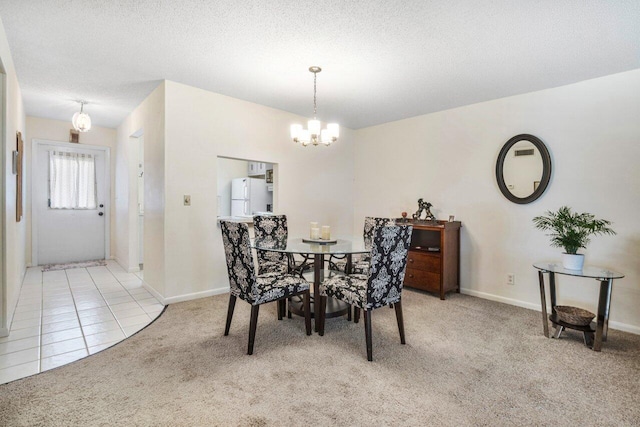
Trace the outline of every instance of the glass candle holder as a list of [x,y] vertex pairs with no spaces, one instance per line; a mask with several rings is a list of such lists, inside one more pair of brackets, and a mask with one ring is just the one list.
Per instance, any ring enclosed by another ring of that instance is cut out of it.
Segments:
[[330,226],[322,226],[321,231],[321,238],[324,240],[330,240]]
[[316,227],[310,229],[310,238],[316,240],[320,238],[320,228]]
[[311,239],[315,239],[319,238],[319,234],[318,237],[313,237],[314,229],[318,229],[319,231],[319,223],[317,222],[311,222],[310,225],[310,237]]

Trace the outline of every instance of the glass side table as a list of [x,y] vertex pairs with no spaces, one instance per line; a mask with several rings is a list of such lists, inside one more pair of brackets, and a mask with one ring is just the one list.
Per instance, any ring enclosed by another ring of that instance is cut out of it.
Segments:
[[[601,351],[602,342],[607,340],[608,324],[610,310],[612,286],[613,280],[625,277],[622,273],[591,266],[586,266],[581,270],[572,270],[566,269],[560,264],[549,262],[537,262],[532,265],[538,270],[544,334],[549,339],[549,333],[548,320],[552,322],[556,330],[554,337],[558,338],[564,327],[584,332],[585,345],[596,351]],[[600,283],[599,301],[597,309],[595,330],[592,325],[580,326],[564,322],[558,319],[556,311],[556,297],[555,274],[597,279]],[[548,317],[547,312],[544,278],[546,272],[549,276],[549,288],[552,313]]]

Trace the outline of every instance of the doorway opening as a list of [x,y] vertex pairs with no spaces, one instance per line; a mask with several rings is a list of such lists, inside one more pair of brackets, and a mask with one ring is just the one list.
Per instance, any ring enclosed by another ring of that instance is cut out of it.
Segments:
[[144,136],[142,135],[137,138],[138,155],[137,180],[137,225],[138,247],[138,265],[141,272],[143,270],[144,260],[144,183]]

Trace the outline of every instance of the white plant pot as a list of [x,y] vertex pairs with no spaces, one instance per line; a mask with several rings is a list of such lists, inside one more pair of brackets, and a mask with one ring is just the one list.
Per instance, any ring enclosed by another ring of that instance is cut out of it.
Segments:
[[562,253],[562,263],[564,268],[571,270],[582,270],[584,263],[584,254],[572,254]]

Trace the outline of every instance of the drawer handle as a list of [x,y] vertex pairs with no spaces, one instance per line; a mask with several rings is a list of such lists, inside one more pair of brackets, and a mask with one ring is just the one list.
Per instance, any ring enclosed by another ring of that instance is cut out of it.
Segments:
[[413,278],[415,276],[413,274],[409,274],[409,278]]
[[415,261],[413,259],[409,259],[409,262],[412,263]]

